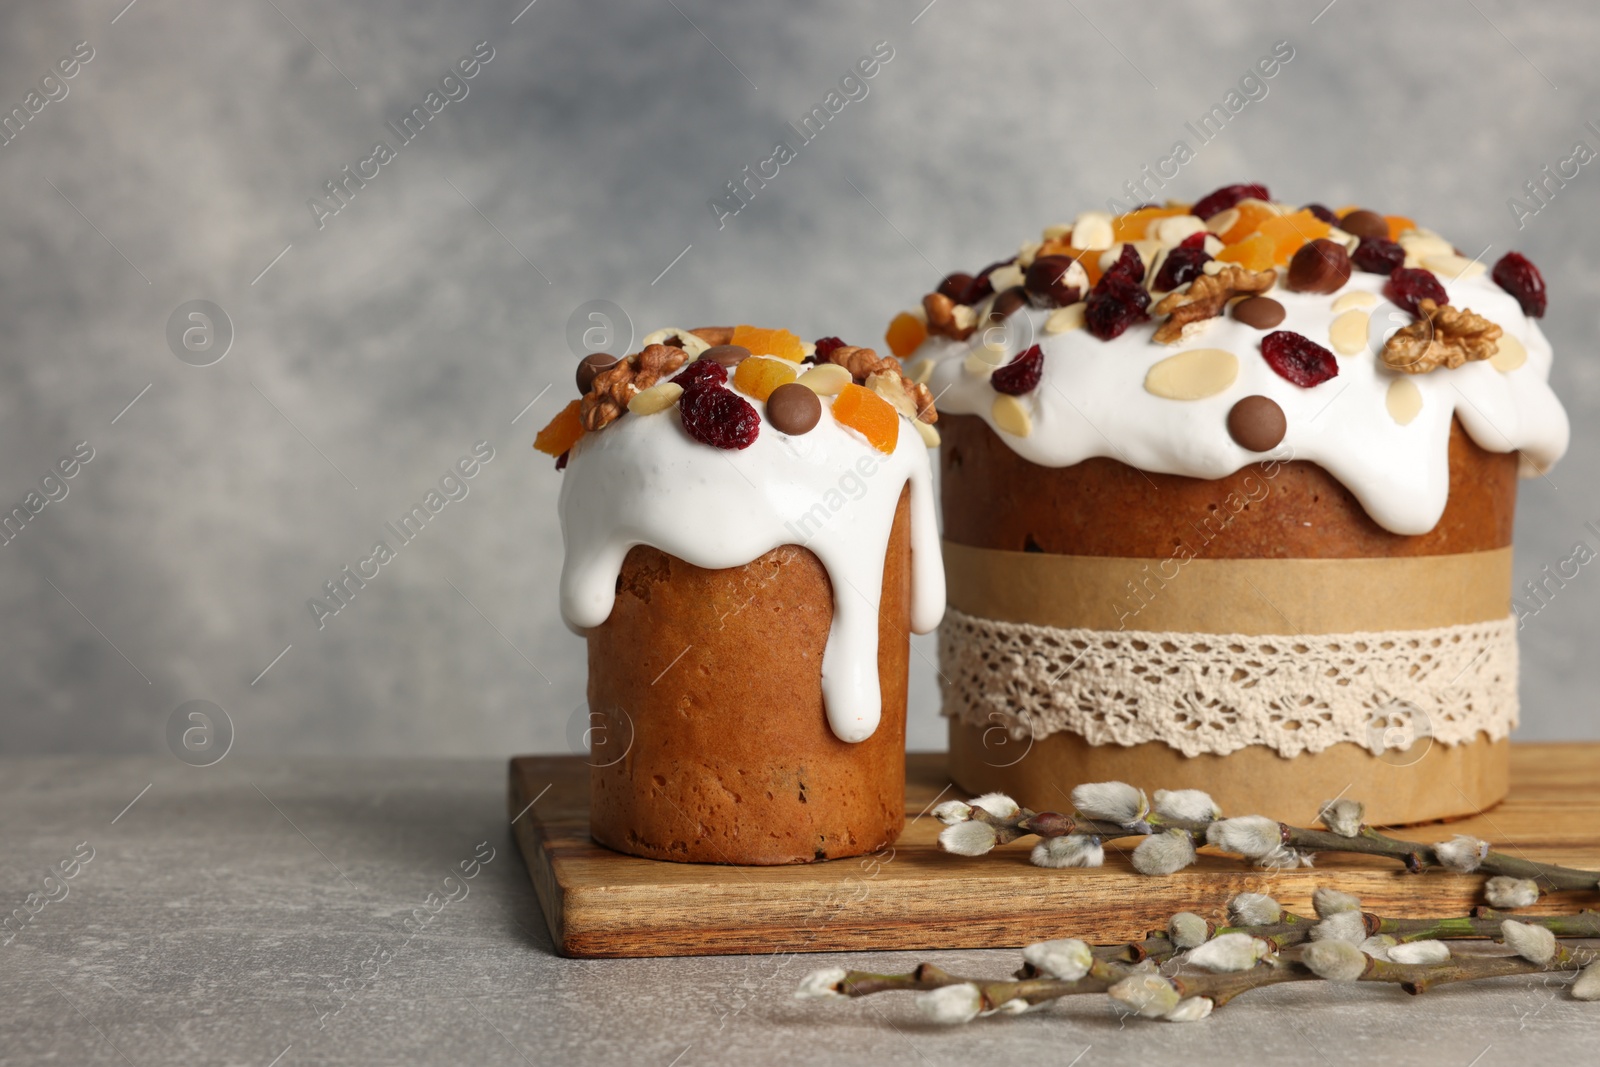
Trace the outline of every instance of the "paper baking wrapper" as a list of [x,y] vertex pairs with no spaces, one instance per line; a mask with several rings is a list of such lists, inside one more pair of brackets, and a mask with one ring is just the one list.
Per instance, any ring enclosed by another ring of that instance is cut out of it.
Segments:
[[[1264,744],[1206,746],[1203,717],[1180,737],[1188,755],[1167,740],[1091,744],[1094,729],[1018,730],[1016,718],[985,712],[949,689],[971,684],[949,661],[946,712],[951,716],[952,775],[972,792],[1005,790],[1031,806],[1061,807],[1073,783],[1119,778],[1149,788],[1208,789],[1228,812],[1286,811],[1285,802],[1311,808],[1296,819],[1310,822],[1318,803],[1343,791],[1365,801],[1372,822],[1408,822],[1475,812],[1503,797],[1508,785],[1508,749],[1503,737],[1515,720],[1515,639],[1507,620],[1512,560],[1511,548],[1452,555],[1399,558],[1168,560],[1068,556],[988,550],[947,542],[944,547],[951,615],[1051,629],[1028,635],[1054,641],[1089,630],[1139,648],[1138,634],[1188,639],[1204,635],[1261,636],[1293,656],[1295,640],[1323,655],[1346,635],[1453,635],[1458,647],[1446,650],[1475,672],[1497,657],[1489,682],[1466,712],[1494,726],[1443,742],[1430,733],[1406,748],[1376,751],[1367,737],[1310,745],[1289,758]],[[1028,641],[986,651],[988,660],[1028,658]],[[1469,642],[1481,640],[1496,656],[1475,658]],[[1358,689],[1364,667],[1349,668]],[[1236,640],[1234,650],[1258,647]],[[1444,673],[1457,673],[1452,659]]]

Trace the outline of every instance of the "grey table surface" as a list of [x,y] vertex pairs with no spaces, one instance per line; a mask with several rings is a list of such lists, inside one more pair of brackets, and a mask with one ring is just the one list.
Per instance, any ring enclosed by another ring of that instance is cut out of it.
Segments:
[[[908,997],[886,996],[849,1003],[801,1002],[790,995],[804,972],[831,963],[902,970],[925,958],[973,973],[1003,974],[1015,965],[1014,951],[583,961],[557,957],[507,824],[502,761],[226,760],[206,770],[140,756],[0,759],[0,898],[8,912],[44,889],[49,869],[92,848],[92,858],[0,950],[0,1064],[457,1064],[630,1063],[639,1067],[766,1063],[948,1064],[999,1061],[1071,1064],[1257,1062],[1496,1065],[1559,1057],[1583,1063],[1600,1037],[1600,1011],[1536,979],[1507,979],[1479,988],[1445,988],[1414,999],[1394,989],[1319,985],[1261,990],[1190,1026],[1118,1019],[1103,998],[1086,998],[1035,1014],[946,1029],[922,1021]],[[428,894],[453,897],[429,914]]]

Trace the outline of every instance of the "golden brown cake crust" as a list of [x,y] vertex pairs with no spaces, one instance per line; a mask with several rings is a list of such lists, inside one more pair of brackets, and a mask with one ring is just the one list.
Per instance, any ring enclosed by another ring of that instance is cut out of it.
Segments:
[[883,720],[870,738],[856,745],[840,741],[827,725],[821,689],[821,664],[832,617],[833,594],[827,572],[813,553],[795,545],[782,546],[741,568],[706,570],[650,547],[633,547],[622,568],[615,605],[607,622],[588,632],[589,707],[608,716],[609,730],[632,731],[626,757],[591,771],[591,831],[596,841],[621,851],[668,861],[783,864],[867,853],[895,841],[904,823],[904,751],[911,592],[909,491],[902,493],[887,550],[880,614],[879,670]]
[[1320,466],[1307,461],[1252,465],[1217,481],[1143,472],[1114,459],[1094,458],[1066,468],[1043,468],[1019,457],[980,418],[947,414],[941,421],[941,487],[945,539],[972,547],[1088,556],[1167,557],[1182,542],[1203,558],[1341,558],[1439,555],[1499,548],[1511,545],[1518,461],[1515,453],[1492,453],[1478,446],[1456,422],[1450,436],[1450,489],[1445,513],[1433,530],[1418,536],[1397,535],[1378,525],[1347,489]]

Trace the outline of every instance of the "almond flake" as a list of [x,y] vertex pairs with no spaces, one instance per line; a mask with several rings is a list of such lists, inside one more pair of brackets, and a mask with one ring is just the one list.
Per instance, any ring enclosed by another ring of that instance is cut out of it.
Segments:
[[1331,346],[1338,355],[1349,356],[1357,354],[1367,348],[1370,317],[1368,311],[1353,309],[1340,314],[1332,323],[1329,331]]
[[1219,394],[1233,385],[1239,373],[1239,360],[1233,353],[1222,349],[1205,348],[1186,351],[1162,360],[1149,369],[1144,384],[1145,389],[1153,395],[1176,400],[1197,400]]
[[991,409],[991,417],[995,426],[1002,431],[1016,437],[1028,437],[1032,431],[1031,417],[1027,409],[1017,397],[1006,394],[996,396]]
[[1043,325],[1043,332],[1048,335],[1064,333],[1084,327],[1086,303],[1081,301],[1076,303],[1057,309],[1048,316]]
[[665,380],[638,392],[629,401],[626,408],[635,415],[651,415],[665,410],[674,404],[682,394],[683,387],[674,382]]
[[1411,377],[1401,377],[1391,382],[1386,395],[1386,405],[1389,415],[1400,425],[1406,425],[1413,421],[1419,413],[1423,405],[1422,393]]
[[1367,308],[1377,306],[1380,300],[1376,294],[1363,290],[1354,290],[1338,297],[1332,304],[1332,311],[1339,313],[1354,308]]
[[1503,373],[1508,373],[1515,370],[1525,364],[1528,358],[1526,349],[1516,337],[1508,333],[1503,333],[1499,339],[1496,354],[1490,357],[1489,363],[1497,370]]

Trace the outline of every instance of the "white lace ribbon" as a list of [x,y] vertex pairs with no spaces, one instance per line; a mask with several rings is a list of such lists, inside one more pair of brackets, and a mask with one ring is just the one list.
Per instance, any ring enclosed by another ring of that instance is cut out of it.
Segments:
[[1518,722],[1516,618],[1409,631],[1269,636],[1060,628],[980,618],[950,608],[939,633],[945,714],[978,727],[1001,724],[1018,740],[1070,730],[1095,745],[1163,742],[1188,756],[1228,753],[1250,745],[1264,745],[1287,757],[1353,741],[1376,754],[1407,747],[1425,737],[1447,745],[1471,741],[1480,733],[1498,741]]

